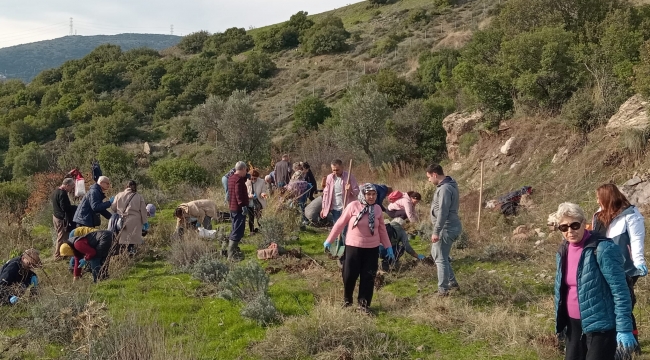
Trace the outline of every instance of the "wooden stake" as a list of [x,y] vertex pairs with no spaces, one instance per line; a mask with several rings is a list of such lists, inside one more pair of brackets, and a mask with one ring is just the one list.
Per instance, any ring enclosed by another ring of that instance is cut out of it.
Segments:
[[485,162],[481,161],[480,171],[480,179],[479,200],[478,209],[477,228],[477,232],[481,233],[480,232],[480,224],[482,207],[482,203],[483,183],[483,175],[484,163]]
[[348,191],[345,188],[349,183],[351,174],[352,163],[352,159],[351,158],[348,169],[348,174],[347,181],[344,187],[344,198],[343,204],[344,208],[346,207],[346,203]]

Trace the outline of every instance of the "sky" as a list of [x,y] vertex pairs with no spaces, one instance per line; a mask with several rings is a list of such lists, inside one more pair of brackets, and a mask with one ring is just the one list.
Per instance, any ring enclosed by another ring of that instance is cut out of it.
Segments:
[[70,31],[70,18],[73,18],[73,30],[78,35],[107,35],[123,33],[147,33],[170,34],[172,24],[176,35],[184,35],[201,30],[216,32],[232,27],[260,27],[288,20],[291,15],[299,11],[306,11],[310,14],[315,14],[344,6],[360,0],[177,0],[106,0],[102,1],[90,0],[83,1],[73,0],[32,0],[28,1],[10,0],[2,0],[0,7],[0,48],[26,43],[51,39],[68,35]]

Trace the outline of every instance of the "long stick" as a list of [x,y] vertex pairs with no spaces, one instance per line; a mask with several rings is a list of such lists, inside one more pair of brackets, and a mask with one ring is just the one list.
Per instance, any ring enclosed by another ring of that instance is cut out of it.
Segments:
[[484,163],[485,162],[481,161],[481,165],[480,170],[481,168],[480,179],[479,200],[478,209],[477,228],[477,232],[481,233],[480,232],[480,225],[482,206],[483,185],[483,173]]
[[352,164],[352,160],[351,158],[350,163],[348,169],[348,174],[347,181],[344,187],[344,191],[343,207],[345,208],[346,206],[348,190],[346,189],[345,188],[346,187],[349,185],[350,181],[351,171]]

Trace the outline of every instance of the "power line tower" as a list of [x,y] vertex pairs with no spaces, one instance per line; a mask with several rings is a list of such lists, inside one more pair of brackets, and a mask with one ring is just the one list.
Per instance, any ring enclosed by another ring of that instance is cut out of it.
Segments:
[[170,27],[170,34],[173,35],[174,35],[174,27],[173,23]]
[[73,19],[71,16],[70,20],[69,29],[69,34],[70,36],[74,35],[73,28]]

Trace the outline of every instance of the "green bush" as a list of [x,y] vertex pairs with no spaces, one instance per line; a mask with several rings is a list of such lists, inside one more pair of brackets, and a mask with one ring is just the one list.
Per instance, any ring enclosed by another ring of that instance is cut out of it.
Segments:
[[403,41],[409,34],[402,32],[403,33],[392,32],[382,39],[376,43],[374,48],[371,52],[371,55],[377,56],[395,51],[398,47],[399,43]]
[[12,173],[14,179],[21,179],[32,175],[38,172],[46,171],[49,167],[48,158],[46,154],[39,145],[33,142],[22,147],[21,151],[13,160],[13,169]]
[[647,147],[650,136],[650,129],[646,128],[647,129],[628,129],[623,132],[620,137],[620,141],[622,149],[625,151],[636,159],[641,159]]
[[477,142],[478,144],[479,137],[477,133],[473,131],[462,135],[459,139],[459,153],[464,156],[468,156],[472,148]]
[[589,133],[601,124],[602,120],[594,114],[596,106],[595,107],[593,96],[590,88],[583,88],[574,93],[567,103],[562,107],[561,115],[564,121],[569,125],[584,134]]
[[212,52],[217,55],[222,55],[232,56],[241,53],[254,47],[255,44],[252,36],[248,35],[245,29],[233,27],[228,29],[224,32],[214,34],[208,38],[205,42],[204,50],[208,52]]
[[429,17],[426,10],[424,9],[412,9],[409,13],[408,20],[407,18],[407,23],[412,24],[425,24],[429,22]]
[[225,299],[230,301],[237,300],[242,301],[247,303],[253,301],[260,296],[268,293],[269,285],[269,277],[257,261],[252,260],[245,263],[237,265],[234,269],[231,269],[226,278],[222,283],[222,290],[219,295]]
[[173,159],[162,160],[154,163],[151,169],[151,177],[163,188],[168,189],[172,189],[181,184],[187,184],[200,187],[206,186],[212,183],[207,171],[193,161],[188,159],[177,158]]
[[266,294],[260,294],[255,299],[247,303],[241,311],[241,315],[257,322],[261,326],[267,326],[276,322],[279,318],[279,314],[271,298]]
[[313,130],[317,130],[319,125],[323,123],[327,118],[331,116],[331,109],[326,105],[324,101],[316,97],[311,96],[304,99],[294,107],[294,119],[293,126],[294,130],[305,130],[309,131]]
[[118,184],[134,177],[135,171],[135,163],[133,154],[115,145],[110,144],[100,147],[99,149],[97,158],[101,165],[102,169],[106,174],[110,174],[111,179]]
[[332,15],[328,15],[319,22],[305,32],[304,36],[300,39],[306,53],[317,55],[339,52],[345,50],[346,46],[346,40],[350,37],[350,33],[346,31],[341,18]]
[[197,54],[203,51],[206,42],[210,37],[209,32],[203,30],[196,32],[192,33],[183,37],[177,46],[180,49],[186,54]]
[[194,278],[213,285],[217,285],[225,279],[230,270],[229,266],[219,261],[211,254],[206,254],[192,265],[191,273]]
[[375,81],[379,92],[387,95],[387,100],[390,107],[394,109],[402,107],[407,104],[407,102],[420,96],[420,92],[418,88],[410,83],[402,77],[399,77],[393,70],[387,69],[381,69],[378,74],[370,76],[369,78]]
[[17,220],[23,216],[27,207],[30,191],[24,182],[0,182],[0,208],[5,214],[12,215]]

